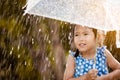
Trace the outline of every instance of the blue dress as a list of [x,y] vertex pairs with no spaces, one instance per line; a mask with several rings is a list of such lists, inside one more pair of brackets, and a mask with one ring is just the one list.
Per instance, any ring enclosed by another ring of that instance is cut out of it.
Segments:
[[93,65],[95,68],[96,69],[98,70],[98,74],[96,75],[100,76],[103,75],[108,74],[108,69],[106,61],[107,63],[106,58],[106,57],[104,52],[106,47],[104,46],[102,47],[98,47],[97,49],[97,53],[95,58],[96,60],[96,65],[94,62],[95,60],[93,59],[86,59],[84,58],[80,55],[76,57],[74,57],[75,54],[75,52],[70,52],[70,53],[74,58],[75,60],[76,65],[75,70],[74,77],[76,78],[82,75],[87,74],[89,70],[93,69]]

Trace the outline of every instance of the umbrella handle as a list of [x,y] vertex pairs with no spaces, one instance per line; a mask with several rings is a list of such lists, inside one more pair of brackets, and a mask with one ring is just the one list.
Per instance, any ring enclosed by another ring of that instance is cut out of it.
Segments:
[[93,69],[96,69],[96,62],[97,50],[94,57],[94,60]]

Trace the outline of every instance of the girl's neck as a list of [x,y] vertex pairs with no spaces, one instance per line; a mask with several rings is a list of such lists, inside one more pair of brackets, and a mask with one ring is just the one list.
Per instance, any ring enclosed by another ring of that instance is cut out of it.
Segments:
[[95,48],[82,52],[81,53],[82,57],[88,59],[93,59],[95,57],[96,53],[96,46]]

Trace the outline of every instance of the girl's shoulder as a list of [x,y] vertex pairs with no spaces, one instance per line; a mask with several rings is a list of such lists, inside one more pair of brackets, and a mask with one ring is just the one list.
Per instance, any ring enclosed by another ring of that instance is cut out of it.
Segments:
[[108,50],[106,46],[101,46],[103,47],[98,47],[97,50],[98,55],[102,55],[102,56],[107,58],[108,56],[112,56],[112,55],[109,50]]
[[97,53],[102,55],[106,55],[106,46],[100,46],[102,47],[97,47]]
[[100,46],[102,47],[97,47],[97,50],[99,50],[103,52],[104,50],[105,52],[106,46]]
[[68,52],[70,53],[67,58],[67,62],[66,67],[68,66],[75,65],[75,60],[73,56],[74,56],[74,52]]

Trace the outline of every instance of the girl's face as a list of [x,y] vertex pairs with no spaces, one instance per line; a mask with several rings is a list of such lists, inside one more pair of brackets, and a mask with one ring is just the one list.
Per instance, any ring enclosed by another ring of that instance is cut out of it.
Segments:
[[94,33],[92,29],[90,28],[84,27],[77,25],[75,26],[74,35],[74,43],[77,49],[81,52],[85,52],[90,50],[96,47],[96,41]]

